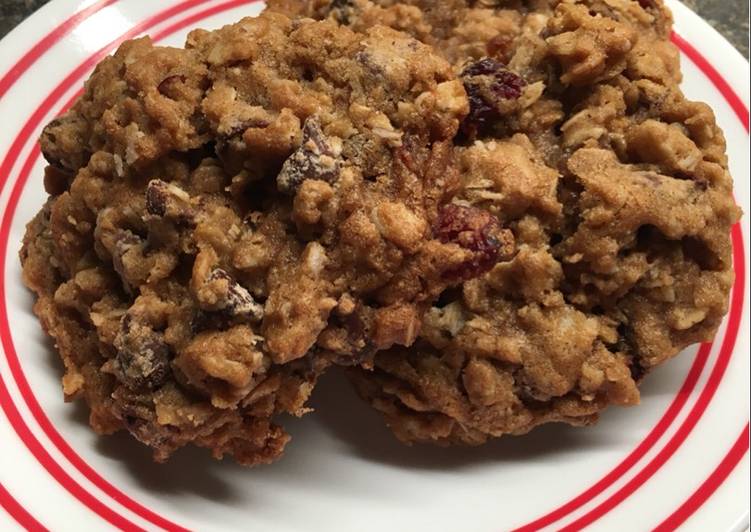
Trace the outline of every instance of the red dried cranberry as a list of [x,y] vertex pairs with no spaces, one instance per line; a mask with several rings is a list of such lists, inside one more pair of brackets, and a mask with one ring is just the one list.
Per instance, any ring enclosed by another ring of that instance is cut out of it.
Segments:
[[444,243],[454,243],[467,250],[472,252],[472,258],[458,267],[445,271],[444,276],[448,279],[459,281],[470,279],[490,270],[503,256],[510,254],[513,243],[513,239],[509,231],[502,229],[499,220],[487,211],[472,207],[463,206],[455,204],[447,204],[440,209],[438,217],[433,229],[435,237]]
[[463,121],[461,127],[464,133],[470,136],[476,135],[477,131],[483,130],[488,123],[498,118],[498,113],[495,107],[489,104],[481,93],[479,86],[465,83],[465,89],[467,93],[470,106],[470,111]]
[[[468,65],[461,74],[465,84],[471,84],[479,86],[487,86],[491,92],[500,98],[507,99],[516,99],[521,95],[522,90],[526,83],[520,76],[506,69],[503,63],[495,59],[486,57],[474,63]],[[489,79],[473,79],[481,76]]]
[[498,104],[503,100],[511,100],[519,98],[526,83],[520,76],[506,69],[502,62],[492,58],[484,58],[468,65],[461,74],[470,104],[470,112],[463,122],[462,127],[463,132],[469,136],[474,136],[491,122],[500,119]]
[[507,70],[503,70],[495,74],[495,80],[491,85],[491,89],[495,94],[504,99],[515,99],[519,98],[526,83],[519,75]]

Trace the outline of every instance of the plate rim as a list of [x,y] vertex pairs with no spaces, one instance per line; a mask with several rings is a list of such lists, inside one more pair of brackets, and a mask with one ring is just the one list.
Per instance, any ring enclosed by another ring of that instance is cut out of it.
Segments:
[[[0,52],[4,51],[6,44],[16,38],[16,35],[31,29],[37,26],[38,19],[46,15],[48,11],[55,11],[52,7],[63,6],[63,0],[54,0],[44,6],[12,31],[0,42]],[[668,1],[671,7],[674,11],[680,11],[682,8],[686,10],[694,17],[696,17],[703,28],[710,28],[720,39],[726,49],[723,53],[728,53],[727,48],[732,49],[736,57],[734,61],[740,60],[744,63],[746,71],[748,68],[748,62],[736,49],[705,21],[686,7],[680,4],[678,10],[673,4],[677,2]],[[742,94],[738,95],[738,99],[748,108],[748,102],[742,100],[743,96],[747,96],[748,91],[744,90]],[[100,0],[100,2],[109,5],[115,4],[119,0]],[[702,50],[701,55],[713,55]],[[0,490],[0,504],[4,500]],[[748,512],[746,510],[745,521],[748,522]],[[730,87],[737,87],[734,81]],[[0,282],[4,282],[4,271],[3,276]],[[177,2],[175,5],[181,4],[181,2]],[[93,2],[92,5],[97,4],[97,2]],[[5,306],[5,300],[2,305]]]

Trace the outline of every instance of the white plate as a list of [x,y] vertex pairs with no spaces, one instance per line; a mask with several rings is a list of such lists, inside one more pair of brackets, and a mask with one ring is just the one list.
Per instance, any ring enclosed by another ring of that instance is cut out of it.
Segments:
[[[182,451],[163,467],[151,464],[149,452],[125,436],[98,438],[87,428],[85,407],[62,403],[59,364],[31,311],[32,297],[21,285],[17,255],[25,224],[45,200],[41,182],[43,165],[35,141],[43,124],[59,113],[76,94],[95,63],[123,39],[147,32],[163,43],[180,45],[191,26],[212,28],[260,11],[262,3],[249,1],[54,0],[0,42],[0,272],[0,443],[0,528],[101,529],[166,529],[288,531],[310,530],[381,531],[496,531],[514,528],[618,530],[671,529],[682,523],[686,530],[743,530],[748,521],[749,487],[748,421],[749,363],[748,258],[748,215],[733,231],[737,280],[730,313],[712,346],[692,348],[648,377],[643,387],[643,405],[634,409],[610,409],[596,427],[584,430],[558,426],[544,427],[523,438],[506,438],[477,449],[404,447],[396,443],[377,415],[360,403],[338,375],[327,375],[312,399],[318,414],[286,423],[295,437],[283,461],[251,470],[211,460],[204,451]],[[726,135],[738,203],[749,213],[748,63],[711,27],[678,2],[670,1],[683,54],[684,89],[690,98],[710,102]]]

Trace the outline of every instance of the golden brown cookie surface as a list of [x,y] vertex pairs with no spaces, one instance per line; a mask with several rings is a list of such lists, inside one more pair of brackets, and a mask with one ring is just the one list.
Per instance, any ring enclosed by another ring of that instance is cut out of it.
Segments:
[[382,413],[401,440],[478,444],[493,436],[522,433],[549,420],[588,425],[607,404],[636,404],[639,399],[637,384],[645,373],[692,343],[711,338],[726,311],[732,273],[729,228],[740,216],[732,198],[723,137],[708,106],[686,100],[677,85],[680,78],[677,49],[668,41],[672,18],[661,2],[607,0],[502,2],[479,1],[367,0],[301,2],[272,0],[270,8],[306,16],[329,19],[358,29],[381,23],[399,28],[432,45],[453,63],[469,97],[470,109],[456,140],[462,184],[452,203],[491,214],[514,234],[515,254],[480,277],[445,291],[423,320],[420,336],[412,348],[399,347],[376,355],[374,371],[353,370],[353,378],[361,394]]
[[155,47],[148,38],[128,42],[98,66],[72,110],[46,127],[40,143],[49,164],[44,182],[51,198],[28,228],[21,256],[26,284],[40,296],[35,309],[66,363],[65,396],[83,396],[91,407],[91,424],[102,434],[123,428],[154,449],[158,461],[189,442],[209,448],[216,457],[228,454],[248,465],[278,458],[289,436],[271,420],[279,413],[300,415],[317,377],[332,359],[359,360],[379,349],[414,342],[421,316],[450,272],[476,259],[473,251],[432,236],[430,229],[445,195],[455,189],[456,163],[450,143],[468,109],[465,91],[446,62],[413,38],[382,26],[358,33],[329,22],[293,21],[281,15],[267,14],[210,32],[197,29],[189,35],[185,49]]

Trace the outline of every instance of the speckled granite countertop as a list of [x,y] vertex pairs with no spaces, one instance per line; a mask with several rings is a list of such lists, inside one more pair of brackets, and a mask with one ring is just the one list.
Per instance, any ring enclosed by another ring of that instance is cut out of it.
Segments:
[[[729,40],[744,56],[749,57],[749,3],[745,0],[682,0],[692,9],[697,12]],[[30,14],[49,0],[0,0],[0,38],[8,32]]]

